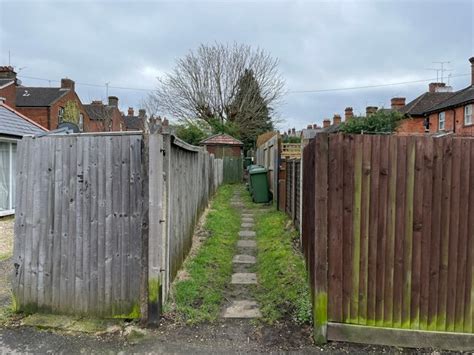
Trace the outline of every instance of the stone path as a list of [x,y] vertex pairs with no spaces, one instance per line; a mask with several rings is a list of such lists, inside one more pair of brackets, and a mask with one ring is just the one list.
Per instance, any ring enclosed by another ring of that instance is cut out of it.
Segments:
[[[252,296],[251,287],[258,283],[257,275],[254,271],[256,262],[256,242],[255,240],[256,234],[254,230],[254,216],[252,212],[244,210],[241,216],[241,230],[239,234],[240,239],[238,240],[236,253],[233,259],[233,273],[229,287],[233,290],[229,302],[223,312],[223,318],[258,318],[262,316],[258,305]],[[242,210],[244,206],[240,199],[240,195],[236,193],[231,200],[231,205]]]

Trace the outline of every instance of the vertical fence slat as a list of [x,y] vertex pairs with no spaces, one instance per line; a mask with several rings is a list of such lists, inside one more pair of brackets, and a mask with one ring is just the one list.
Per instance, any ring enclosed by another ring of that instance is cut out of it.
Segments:
[[368,281],[369,275],[368,276],[369,240],[370,212],[370,202],[371,170],[371,148],[372,136],[366,136],[362,135],[362,150],[361,169],[360,212],[360,266],[359,289],[359,324],[367,324]]
[[443,169],[444,163],[443,144],[444,140],[440,139],[434,139],[433,173],[432,206],[433,206],[432,219],[430,254],[430,268],[428,317],[428,330],[437,330],[437,322],[439,286],[440,269],[439,271],[440,259],[441,231],[442,183],[443,185]]
[[378,236],[377,232],[379,224],[379,200],[383,191],[379,190],[380,186],[380,161],[381,145],[380,147],[381,136],[375,136],[372,138],[371,157],[371,170],[369,207],[370,209],[367,222],[369,235],[368,240],[368,265],[367,296],[367,323],[370,325],[375,325],[376,321],[376,307],[377,303],[376,299],[377,287],[377,266],[378,256],[377,252],[378,248]]
[[[446,206],[449,210],[450,227],[448,236],[449,240],[448,261],[448,282],[446,316],[446,330],[450,331],[454,331],[455,325],[455,315],[457,300],[458,302],[457,294],[459,286],[458,277],[459,272],[458,264],[461,260],[458,250],[459,232],[460,199],[461,167],[461,139],[453,139],[452,152],[451,187],[451,206]],[[459,290],[461,293],[463,290]]]
[[343,150],[343,162],[344,166],[343,171],[343,218],[344,222],[343,227],[343,245],[344,243],[343,253],[343,318],[345,322],[349,322],[351,315],[352,280],[352,248],[353,212],[354,204],[353,200],[354,178],[354,164],[353,160],[354,154],[354,137],[349,135],[344,137]]
[[404,226],[403,251],[403,287],[402,304],[401,321],[402,327],[407,328],[411,327],[411,299],[412,277],[413,240],[414,216],[414,197],[415,175],[416,151],[416,147],[414,137],[407,137],[406,156],[406,175],[405,198],[405,213],[404,218],[405,222]]
[[393,323],[393,307],[394,269],[395,262],[394,258],[395,254],[396,216],[397,182],[397,163],[398,159],[397,140],[395,137],[391,136],[389,140],[389,175],[388,200],[387,211],[388,209],[387,224],[386,253],[385,280],[384,293],[384,326],[392,327]]
[[425,140],[422,138],[416,138],[414,142],[415,155],[414,170],[413,194],[413,222],[411,227],[413,232],[412,263],[411,273],[412,277],[411,282],[411,289],[410,319],[410,324],[412,329],[419,329],[420,323],[420,305],[421,283],[428,280],[422,280],[421,274],[422,252],[423,211],[423,207],[424,185],[423,176],[424,146]]
[[451,138],[443,139],[444,144],[443,147],[444,152],[443,157],[442,189],[441,216],[441,234],[439,276],[439,287],[438,291],[439,295],[437,313],[437,323],[436,330],[446,330],[447,303],[453,300],[448,300],[448,273],[449,251],[449,244],[450,240],[449,236],[450,230],[450,209],[451,201],[452,175],[451,171],[452,167],[453,140]]
[[343,135],[333,135],[329,137],[329,150],[331,153],[329,156],[329,176],[332,178],[328,180],[329,188],[329,196],[330,196],[328,208],[329,218],[328,222],[329,234],[328,257],[328,263],[332,266],[329,273],[328,286],[328,292],[332,295],[332,299],[328,306],[328,320],[339,322],[343,321],[342,308],[343,308],[342,301],[342,284],[343,248],[341,248],[342,241],[343,207],[343,172],[342,168],[343,148]]
[[95,137],[91,137],[90,140],[90,211],[89,219],[90,223],[90,291],[88,295],[88,302],[90,309],[95,309],[99,307],[98,290],[98,259],[99,245],[98,222],[98,157],[99,149],[103,149],[98,144],[98,139]]
[[429,300],[430,296],[430,280],[431,248],[431,240],[433,207],[432,203],[434,167],[434,152],[433,139],[426,137],[420,140],[421,144],[424,148],[423,161],[423,170],[422,183],[423,187],[422,224],[421,250],[420,303],[419,320],[420,329],[424,330],[428,329]]
[[361,227],[361,211],[362,177],[363,138],[363,137],[359,135],[355,137],[354,148],[354,178],[353,217],[353,236],[351,249],[352,251],[352,276],[351,305],[350,318],[352,323],[358,323],[359,317],[359,298],[360,276]]
[[[469,210],[468,219],[469,222],[468,227],[468,250],[466,274],[466,288],[465,303],[466,305],[464,313],[464,331],[474,333],[474,193],[470,190],[468,212]],[[470,187],[474,186],[474,140],[470,140],[470,181],[469,183]]]
[[469,237],[468,233],[469,215],[469,197],[471,193],[469,177],[472,168],[470,165],[470,141],[465,139],[460,141],[461,156],[459,157],[462,167],[460,173],[460,181],[459,190],[460,194],[459,213],[459,239],[457,252],[458,258],[457,270],[458,276],[456,296],[456,301],[454,325],[454,331],[459,332],[464,332],[465,315],[466,301],[465,297],[467,289],[466,276],[467,260],[469,252]]
[[377,208],[378,220],[376,232],[377,234],[377,249],[376,253],[377,257],[376,266],[376,271],[375,320],[375,324],[382,327],[384,318],[384,308],[385,300],[384,296],[385,284],[385,271],[387,262],[386,255],[387,234],[388,202],[389,166],[389,158],[390,136],[381,136],[380,139],[379,151],[380,155],[379,180],[378,188],[377,190],[379,195]]

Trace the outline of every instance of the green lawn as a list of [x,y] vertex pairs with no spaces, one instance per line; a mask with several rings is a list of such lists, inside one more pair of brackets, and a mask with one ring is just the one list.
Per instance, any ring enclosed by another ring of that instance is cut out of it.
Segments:
[[174,311],[181,320],[190,324],[202,321],[212,321],[218,318],[224,299],[223,291],[230,280],[232,269],[232,260],[234,253],[240,225],[240,212],[230,206],[230,199],[238,185],[225,185],[219,188],[211,204],[211,209],[208,213],[204,227],[209,231],[209,236],[200,247],[196,255],[185,262],[184,268],[190,278],[174,283],[172,296],[166,309]]

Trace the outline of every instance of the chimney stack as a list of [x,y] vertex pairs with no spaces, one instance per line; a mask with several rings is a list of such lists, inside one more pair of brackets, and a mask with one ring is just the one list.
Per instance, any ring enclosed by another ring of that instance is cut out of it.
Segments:
[[296,135],[296,131],[295,128],[292,128],[291,132],[293,136]]
[[371,116],[377,112],[378,107],[374,106],[367,106],[366,109],[366,117],[367,117]]
[[469,61],[471,64],[471,86],[474,86],[474,57],[471,57],[469,60]]
[[404,107],[405,105],[406,98],[402,97],[395,97],[391,99],[391,108],[394,110],[398,110]]
[[307,124],[307,129],[312,129],[312,125],[310,123],[308,126]]
[[317,124],[313,124],[312,127],[313,129],[317,129],[318,128]]
[[137,115],[141,118],[145,118],[146,114],[146,110],[144,109],[139,109],[139,114]]
[[12,66],[0,66],[0,79],[12,79],[16,80],[16,76],[17,74]]
[[334,114],[333,119],[333,123],[334,125],[338,125],[340,124],[342,120],[340,115],[338,114]]
[[131,107],[129,107],[128,110],[128,116],[134,116],[134,109]]
[[99,105],[99,106],[103,104],[101,100],[93,100],[91,103],[91,105]]
[[441,88],[443,88],[447,85],[444,83],[438,82],[440,83],[430,83],[429,86],[429,92],[432,93],[439,92],[437,91]]
[[327,128],[331,125],[331,121],[330,119],[326,119],[324,120],[323,121],[323,128]]
[[351,107],[346,107],[345,110],[345,120],[346,122],[353,118],[354,114],[353,116],[353,108]]
[[66,78],[62,78],[61,81],[61,88],[64,89],[72,89],[70,90],[75,91],[75,82],[73,80]]
[[108,99],[108,105],[113,107],[117,107],[118,109],[118,99],[119,101],[118,97],[114,96],[109,96]]

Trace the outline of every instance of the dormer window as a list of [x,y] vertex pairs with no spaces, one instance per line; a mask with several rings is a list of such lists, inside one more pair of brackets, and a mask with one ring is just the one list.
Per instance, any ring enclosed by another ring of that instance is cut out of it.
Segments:
[[439,131],[445,130],[445,112],[440,112],[438,118],[439,123],[438,128]]
[[473,124],[472,109],[472,104],[471,104],[464,107],[464,125],[469,125]]

